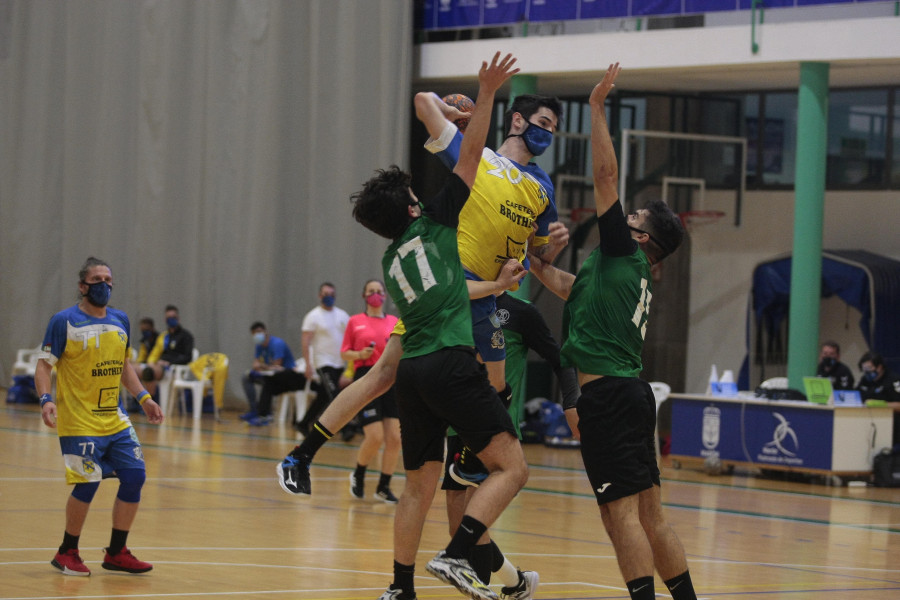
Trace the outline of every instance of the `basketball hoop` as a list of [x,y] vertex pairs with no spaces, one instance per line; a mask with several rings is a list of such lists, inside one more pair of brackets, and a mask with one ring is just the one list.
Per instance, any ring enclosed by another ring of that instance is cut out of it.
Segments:
[[683,225],[686,230],[690,231],[699,226],[709,225],[717,222],[726,215],[723,211],[713,210],[692,210],[678,213]]

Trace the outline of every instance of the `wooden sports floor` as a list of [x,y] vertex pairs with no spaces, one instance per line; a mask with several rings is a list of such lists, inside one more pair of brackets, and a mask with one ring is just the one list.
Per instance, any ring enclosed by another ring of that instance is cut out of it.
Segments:
[[[148,463],[148,479],[128,547],[156,567],[146,575],[119,574],[101,570],[102,549],[109,542],[110,510],[118,483],[102,483],[81,539],[81,554],[92,571],[91,577],[64,576],[49,565],[64,529],[64,505],[70,489],[65,485],[55,432],[45,428],[35,407],[8,407],[0,411],[0,598],[28,600],[74,598],[172,599],[375,600],[391,581],[393,507],[372,499],[377,474],[369,472],[366,501],[350,498],[348,477],[355,460],[355,443],[332,442],[324,448],[312,470],[313,496],[296,498],[283,492],[275,480],[275,464],[295,443],[293,429],[276,426],[250,429],[229,412],[222,423],[205,414],[196,427],[189,417],[175,416],[158,428],[134,417]],[[850,488],[740,476],[712,476],[663,464],[663,497],[669,519],[685,547],[700,598],[727,599],[900,599],[900,489]],[[628,599],[576,450],[526,446],[531,479],[491,531],[501,547],[518,566],[540,572],[539,599]],[[459,593],[423,572],[425,563],[446,544],[445,505],[440,491],[428,518],[418,559],[417,593],[420,599],[460,598]],[[393,489],[399,495],[405,481],[398,474]],[[666,598],[664,585],[657,578],[657,593]]]

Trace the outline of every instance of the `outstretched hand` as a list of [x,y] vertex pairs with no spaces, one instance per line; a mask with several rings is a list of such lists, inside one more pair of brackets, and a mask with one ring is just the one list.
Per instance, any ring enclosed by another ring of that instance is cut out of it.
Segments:
[[490,64],[483,62],[478,76],[479,78],[480,92],[485,91],[493,94],[507,80],[512,76],[518,73],[521,69],[513,67],[517,60],[510,52],[498,62],[501,53],[498,50],[495,54]]
[[589,101],[592,106],[602,106],[611,90],[615,87],[614,83],[621,70],[618,61],[616,63],[609,65],[608,69],[603,78],[593,89]]

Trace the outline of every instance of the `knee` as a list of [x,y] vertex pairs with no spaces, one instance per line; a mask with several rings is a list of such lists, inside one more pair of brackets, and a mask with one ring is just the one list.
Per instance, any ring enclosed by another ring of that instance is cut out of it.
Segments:
[[91,502],[99,486],[99,482],[92,482],[90,483],[81,483],[75,484],[71,494],[75,499],[88,504]]
[[124,502],[135,503],[140,502],[141,490],[146,478],[146,472],[142,469],[121,469],[116,471],[120,482],[117,498]]

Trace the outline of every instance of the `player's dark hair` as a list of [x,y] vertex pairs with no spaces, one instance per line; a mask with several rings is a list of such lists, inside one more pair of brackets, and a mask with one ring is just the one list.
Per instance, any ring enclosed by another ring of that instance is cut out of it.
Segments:
[[858,363],[858,368],[862,370],[863,363],[867,362],[871,362],[875,368],[884,365],[884,361],[882,356],[878,353],[873,351],[868,351],[861,357]]
[[143,325],[149,325],[151,329],[155,330],[155,325],[153,319],[149,317],[144,317],[140,319],[140,324]]
[[645,245],[645,251],[653,258],[654,262],[659,262],[675,251],[682,243],[685,233],[684,228],[678,215],[664,202],[660,200],[651,200],[644,207],[649,213],[644,223],[644,228],[652,237],[651,242]]
[[174,305],[170,304],[166,306],[164,312],[168,312],[173,311],[177,313],[179,313],[179,312],[178,308]]
[[250,327],[250,331],[252,332],[255,330],[259,329],[266,330],[266,327],[263,322],[259,321],[255,321]]
[[822,343],[822,347],[829,347],[833,348],[838,355],[840,354],[840,348],[839,344],[835,341],[831,340],[828,340]]
[[321,283],[318,289],[318,290],[320,294],[325,287],[329,287],[333,289],[337,289],[333,283],[327,281]]
[[384,282],[379,279],[368,279],[364,284],[364,286],[362,292],[364,296],[367,287],[368,287],[369,283],[375,282],[380,284],[383,291],[385,288]]
[[557,118],[558,123],[557,128],[562,125],[563,117],[563,107],[562,103],[558,98],[531,94],[523,94],[516,97],[504,115],[504,127],[503,131],[504,135],[508,135],[511,128],[513,114],[517,112],[521,114],[526,120],[530,120],[531,116],[535,114],[541,107],[545,107],[551,110]]
[[351,200],[354,204],[352,216],[366,228],[383,237],[393,240],[398,238],[405,231],[410,221],[408,209],[413,202],[410,193],[411,174],[403,171],[395,164],[385,170],[377,170],[375,175],[365,183],[362,190],[352,195]]
[[100,266],[104,266],[111,269],[108,263],[102,260],[92,256],[86,259],[79,272],[79,282],[84,282],[87,275],[90,270],[95,267]]

